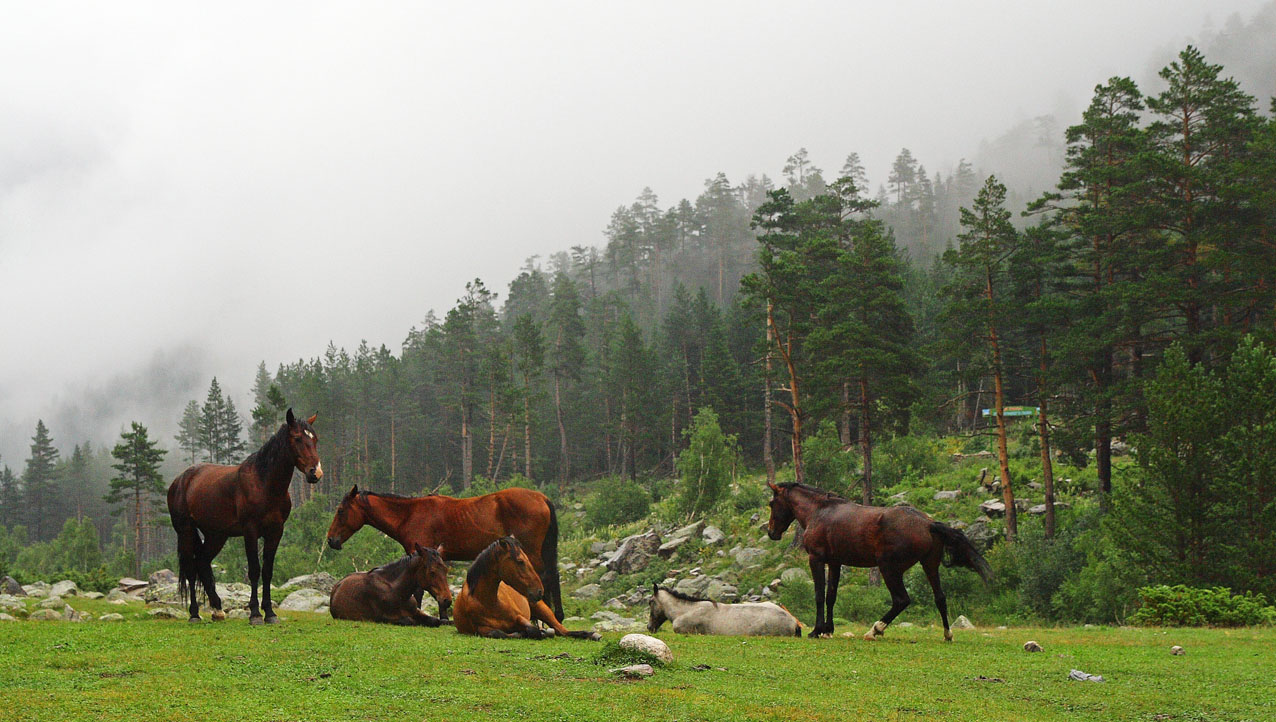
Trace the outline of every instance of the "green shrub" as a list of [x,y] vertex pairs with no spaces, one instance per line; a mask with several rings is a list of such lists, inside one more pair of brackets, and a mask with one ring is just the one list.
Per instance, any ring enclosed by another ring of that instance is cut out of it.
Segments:
[[1160,585],[1139,588],[1141,607],[1128,619],[1132,624],[1152,626],[1237,626],[1276,624],[1276,608],[1270,607],[1263,595],[1250,592],[1243,595],[1235,595],[1225,587],[1200,588],[1183,585],[1168,586]]
[[592,658],[593,664],[614,668],[642,664],[648,664],[656,668],[665,666],[664,662],[654,655],[647,652],[631,649],[621,648],[617,641],[608,641]]
[[585,501],[586,518],[593,527],[603,527],[631,522],[646,516],[650,508],[651,501],[649,492],[636,482],[619,477],[606,477],[595,484],[595,493]]
[[745,481],[738,485],[731,499],[731,505],[736,512],[757,512],[765,514],[771,493],[763,482]]
[[938,439],[907,435],[894,437],[880,442],[873,448],[873,468],[874,486],[883,489],[906,481],[912,486],[920,486],[925,478],[945,470],[945,456]]
[[688,447],[678,454],[675,465],[681,481],[679,489],[679,509],[688,516],[696,516],[713,508],[727,493],[734,469],[738,452],[735,436],[722,433],[716,413],[708,406],[697,411],[690,428],[683,433],[688,438]]
[[803,445],[802,455],[807,482],[819,488],[850,498],[852,491],[858,483],[858,454],[844,450],[835,423],[826,419],[820,424],[816,433],[806,438]]

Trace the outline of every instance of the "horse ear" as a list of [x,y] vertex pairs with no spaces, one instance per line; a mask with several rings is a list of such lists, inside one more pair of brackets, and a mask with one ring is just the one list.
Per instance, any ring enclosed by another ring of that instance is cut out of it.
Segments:
[[306,424],[312,425],[314,424],[317,418],[317,412],[310,417],[306,420]]
[[653,581],[652,585],[652,589],[653,595],[657,593],[658,591],[658,583]]
[[443,558],[445,553],[445,547],[442,543],[436,547],[437,554],[439,554],[440,558]]
[[780,494],[780,488],[773,483],[768,481],[767,484],[774,494]]
[[358,491],[357,482],[348,493],[347,496],[350,497],[357,495]]
[[287,425],[291,428],[296,427],[296,419],[293,412],[293,410],[290,406],[287,411],[286,416],[286,421]]
[[419,543],[414,543],[414,553],[421,556],[425,556],[426,549]]

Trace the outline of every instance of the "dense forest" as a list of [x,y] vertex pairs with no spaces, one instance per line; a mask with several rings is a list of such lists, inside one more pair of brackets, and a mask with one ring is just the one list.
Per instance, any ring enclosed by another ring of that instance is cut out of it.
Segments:
[[[84,442],[61,454],[42,422],[34,432],[30,457],[16,470],[0,462],[0,560],[14,569],[22,547],[63,535],[97,534],[115,557],[66,558],[67,568],[127,570],[170,550],[162,493],[173,471],[196,461],[238,461],[272,433],[289,407],[317,415],[326,475],[319,485],[294,484],[294,501],[336,497],[351,485],[387,491],[471,493],[504,484],[534,484],[556,498],[587,493],[600,479],[631,478],[656,495],[658,480],[674,476],[698,410],[710,408],[739,451],[740,466],[834,490],[868,503],[884,503],[878,489],[898,484],[898,468],[874,469],[875,445],[905,437],[960,437],[993,452],[1009,542],[1017,536],[1015,492],[1025,480],[1011,473],[1006,439],[1018,433],[1034,451],[1046,501],[1044,536],[1056,535],[1052,465],[1063,459],[1092,470],[1114,544],[1169,580],[1272,592],[1276,487],[1263,471],[1275,445],[1276,354],[1276,102],[1267,108],[1194,47],[1163,69],[1154,90],[1118,76],[1096,87],[1084,116],[1056,135],[1065,168],[1049,191],[1011,187],[965,160],[949,173],[935,173],[902,148],[885,179],[870,179],[855,152],[836,169],[819,168],[802,148],[787,159],[780,177],[709,178],[700,196],[664,204],[650,188],[615,210],[605,228],[605,245],[572,247],[547,259],[532,258],[502,294],[473,279],[453,307],[409,329],[400,349],[330,346],[319,356],[256,370],[252,407],[242,415],[214,378],[205,399],[189,401],[176,439],[149,439],[137,424],[112,449]],[[1135,448],[1137,462],[1127,474],[1113,474],[1113,449]]]

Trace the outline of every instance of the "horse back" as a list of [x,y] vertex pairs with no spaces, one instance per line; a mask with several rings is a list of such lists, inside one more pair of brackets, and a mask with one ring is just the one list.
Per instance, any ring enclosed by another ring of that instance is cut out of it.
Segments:
[[270,494],[251,472],[240,466],[200,464],[189,468],[176,478],[169,488],[169,509],[175,520],[179,516],[192,520],[204,532],[214,531],[234,536],[243,535],[249,526],[259,529],[266,526],[282,525],[291,511],[291,501],[287,493],[280,496]]
[[540,565],[540,551],[550,523],[550,510],[548,498],[533,489],[511,488],[476,497],[460,498],[437,496],[423,497],[420,508],[426,518],[420,527],[429,531],[422,543],[427,546],[444,545],[446,561],[471,561],[493,542],[505,536],[514,536],[525,548],[534,566]]

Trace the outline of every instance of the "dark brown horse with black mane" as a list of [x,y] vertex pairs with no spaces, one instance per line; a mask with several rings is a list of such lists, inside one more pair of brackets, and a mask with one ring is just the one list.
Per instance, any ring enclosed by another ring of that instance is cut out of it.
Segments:
[[832,636],[833,630],[832,617],[842,565],[858,567],[878,567],[892,598],[892,605],[888,612],[865,633],[865,639],[870,641],[882,635],[887,626],[912,602],[903,581],[904,572],[920,561],[932,589],[943,623],[945,641],[952,641],[945,595],[940,584],[939,566],[947,552],[949,566],[962,566],[975,570],[987,583],[991,578],[991,568],[965,535],[911,507],[879,507],[859,505],[834,494],[802,484],[785,483],[779,485],[769,484],[773,494],[767,531],[771,540],[779,540],[795,519],[803,525],[802,545],[807,551],[815,589],[816,623],[809,636]]
[[[179,592],[190,597],[190,621],[199,621],[196,583],[201,581],[213,612],[213,620],[225,619],[221,600],[216,591],[211,564],[229,537],[243,536],[245,542],[251,591],[249,606],[251,624],[272,623],[278,621],[272,607],[270,586],[275,556],[285,522],[291,511],[289,487],[294,469],[302,472],[309,483],[318,483],[323,473],[317,450],[318,439],[312,426],[317,416],[302,421],[295,418],[292,409],[288,409],[285,422],[270,440],[238,466],[203,464],[190,467],[174,480],[168,490],[168,506],[171,522],[178,535],[179,573]],[[263,577],[262,603],[259,610],[257,591],[259,575]],[[261,567],[258,560],[258,539],[263,541]]]
[[[328,546],[339,550],[347,539],[365,525],[371,525],[399,543],[407,553],[417,544],[427,547],[443,546],[447,561],[468,561],[476,559],[491,543],[505,536],[514,536],[525,549],[542,581],[546,598],[560,622],[563,614],[557,557],[558,527],[554,506],[544,494],[530,489],[512,488],[472,498],[456,498],[432,494],[424,497],[410,497],[359,490],[356,484],[342,500],[334,515],[328,534]],[[440,616],[447,619],[447,607],[440,602]]]
[[448,568],[440,553],[441,549],[429,549],[417,544],[413,552],[392,563],[364,572],[356,572],[345,577],[334,586],[330,596],[330,612],[333,619],[358,620],[409,626],[415,625],[437,627],[444,623],[440,619],[422,612],[412,594],[418,589],[425,588],[438,598],[452,601],[447,576]]
[[[588,631],[570,631],[564,628],[544,600],[544,587],[528,556],[515,537],[507,536],[492,543],[478,555],[468,572],[464,585],[456,600],[455,625],[459,633],[495,638],[519,637],[541,639],[557,635],[598,641],[601,635]],[[533,621],[542,621],[551,629],[542,631]]]

